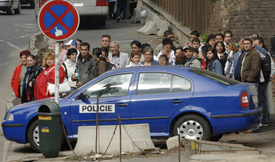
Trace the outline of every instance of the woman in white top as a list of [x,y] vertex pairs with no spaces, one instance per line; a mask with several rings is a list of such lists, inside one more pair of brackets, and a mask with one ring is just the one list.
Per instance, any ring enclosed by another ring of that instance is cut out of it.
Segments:
[[78,82],[71,80],[71,76],[75,74],[76,64],[77,54],[77,50],[74,48],[72,48],[68,50],[67,55],[68,58],[62,65],[64,69],[66,74],[66,78],[68,79],[68,82],[71,88],[71,91],[73,91],[77,88],[76,83]]
[[140,52],[135,52],[137,53],[133,52],[131,53],[130,64],[125,67],[131,67],[144,66],[140,63],[140,59],[141,55]]
[[157,57],[159,61],[160,56],[164,54],[168,57],[169,61],[169,65],[174,65],[176,57],[175,56],[174,50],[172,50],[173,43],[172,42],[169,38],[164,38],[162,42],[163,46],[163,50],[159,53]]

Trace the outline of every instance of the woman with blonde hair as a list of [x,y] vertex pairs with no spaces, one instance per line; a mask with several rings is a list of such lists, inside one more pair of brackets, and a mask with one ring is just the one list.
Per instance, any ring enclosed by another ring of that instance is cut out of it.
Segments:
[[234,79],[233,76],[235,67],[239,57],[241,53],[238,48],[235,44],[235,43],[231,41],[226,43],[226,49],[229,54],[227,58],[227,65],[225,66],[226,76],[227,77]]
[[[46,68],[37,76],[37,77],[35,81],[34,88],[34,94],[35,100],[37,100],[45,98],[54,97],[50,95],[47,89],[48,83],[55,84],[55,54],[51,52],[47,53],[46,53],[43,59],[43,61],[42,66]],[[60,66],[59,69],[59,83],[62,83],[64,80],[66,76],[65,72],[62,66]]]

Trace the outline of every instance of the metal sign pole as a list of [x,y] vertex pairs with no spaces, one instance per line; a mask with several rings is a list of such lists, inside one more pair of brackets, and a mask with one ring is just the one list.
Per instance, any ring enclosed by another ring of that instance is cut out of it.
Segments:
[[59,106],[59,46],[60,42],[58,41],[56,41],[55,44],[55,101]]

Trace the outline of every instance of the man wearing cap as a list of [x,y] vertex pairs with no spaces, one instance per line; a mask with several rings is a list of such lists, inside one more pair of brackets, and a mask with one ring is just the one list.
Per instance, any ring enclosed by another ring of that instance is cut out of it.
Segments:
[[201,63],[198,58],[193,56],[193,48],[191,46],[187,46],[183,48],[185,49],[183,50],[187,59],[185,65],[185,66],[189,66],[194,67],[201,68]]
[[65,44],[67,47],[67,49],[73,48],[77,49],[78,44],[77,43],[75,40],[71,40]]

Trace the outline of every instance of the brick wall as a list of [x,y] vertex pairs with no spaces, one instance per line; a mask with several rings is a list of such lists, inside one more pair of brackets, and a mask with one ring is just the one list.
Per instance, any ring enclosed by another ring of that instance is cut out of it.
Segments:
[[275,33],[275,0],[216,0],[216,3],[210,24],[209,33],[215,34],[219,32],[223,32],[227,29],[232,31],[234,36],[233,37],[233,41],[237,42],[239,37],[243,37],[249,35],[253,33],[259,33],[264,39],[268,45],[270,41],[270,37]]

